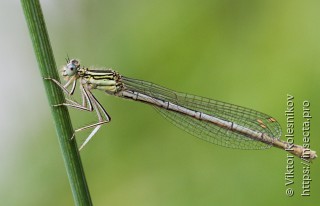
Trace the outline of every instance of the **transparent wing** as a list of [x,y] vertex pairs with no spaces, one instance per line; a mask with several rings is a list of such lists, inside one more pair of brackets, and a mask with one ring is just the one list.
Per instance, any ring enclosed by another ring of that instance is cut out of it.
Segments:
[[[279,139],[281,135],[281,128],[278,122],[273,118],[263,113],[247,108],[219,101],[193,95],[177,92],[171,90],[152,83],[125,77],[121,77],[126,89],[144,94],[161,100],[170,102],[187,108],[196,111],[202,112],[220,119],[232,122],[258,132],[264,133],[273,138]],[[268,148],[272,146],[252,139],[245,135],[215,125],[209,122],[202,121],[179,113],[154,106],[157,111],[171,122],[178,127],[199,138],[218,145],[226,147],[242,149],[263,149]]]

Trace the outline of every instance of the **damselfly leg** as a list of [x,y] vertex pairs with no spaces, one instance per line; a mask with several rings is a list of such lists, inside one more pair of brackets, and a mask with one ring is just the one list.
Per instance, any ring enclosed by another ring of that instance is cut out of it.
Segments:
[[[88,125],[77,129],[74,132],[74,133],[70,139],[72,140],[75,136],[75,133],[81,131],[91,128],[95,128],[93,130],[81,145],[78,150],[80,150],[85,146],[101,127],[102,125],[107,123],[110,122],[111,118],[103,107],[91,92],[89,87],[86,85],[79,84],[80,89],[82,102],[81,104],[74,100],[71,100],[71,98],[74,93],[76,85],[77,79],[73,77],[64,85],[63,85],[58,81],[56,79],[50,78],[43,78],[46,80],[50,80],[60,87],[69,98],[66,98],[66,102],[61,104],[53,105],[54,106],[66,106],[85,111],[87,111],[91,112],[95,110],[98,117],[98,122],[93,124]],[[71,84],[73,86],[69,92],[68,88]]]

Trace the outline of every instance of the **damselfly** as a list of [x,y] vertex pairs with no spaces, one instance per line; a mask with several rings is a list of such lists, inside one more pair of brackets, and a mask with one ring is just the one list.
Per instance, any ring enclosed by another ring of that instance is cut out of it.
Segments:
[[[111,119],[107,112],[91,92],[94,89],[102,90],[108,94],[145,103],[151,105],[162,115],[178,127],[199,138],[218,145],[232,148],[245,149],[264,149],[273,146],[287,151],[305,160],[313,159],[317,157],[316,152],[298,145],[293,144],[280,140],[281,132],[280,124],[272,117],[263,113],[247,108],[219,101],[197,96],[173,91],[164,87],[148,82],[126,77],[111,69],[93,69],[80,66],[80,62],[75,59],[67,59],[67,64],[63,67],[63,71],[62,75],[66,77],[67,81],[65,85],[60,84],[57,80],[50,78],[46,78],[57,84],[68,96],[66,102],[55,106],[59,106],[63,105],[86,111],[95,111],[98,117],[98,122],[75,130],[75,132],[84,130],[90,128],[94,128],[90,134],[79,148],[81,150],[97,132],[103,124],[108,123]],[[80,88],[82,99],[82,104],[70,99],[74,93],[78,79],[80,82]],[[71,90],[66,89],[71,86]]]

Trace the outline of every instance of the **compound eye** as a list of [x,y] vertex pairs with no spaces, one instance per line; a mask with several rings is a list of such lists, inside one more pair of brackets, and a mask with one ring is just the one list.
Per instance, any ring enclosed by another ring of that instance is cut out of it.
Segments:
[[68,64],[65,72],[67,76],[71,76],[75,75],[76,71],[77,71],[76,66],[75,64],[71,63],[69,64]]
[[79,61],[75,59],[73,59],[69,62],[72,62],[70,63],[76,67],[80,66],[79,65]]
[[79,67],[80,69],[80,64],[78,60],[74,59],[69,60],[68,58],[67,66],[66,64],[63,68],[63,72],[62,75],[65,76],[72,76],[76,75],[76,72],[77,74]]

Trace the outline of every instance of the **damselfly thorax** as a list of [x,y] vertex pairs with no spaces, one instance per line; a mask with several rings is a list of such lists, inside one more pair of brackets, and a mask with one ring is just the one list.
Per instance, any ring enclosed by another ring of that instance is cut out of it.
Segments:
[[104,70],[100,70],[85,68],[79,68],[78,71],[77,77],[81,79],[80,80],[81,84],[86,85],[90,90],[95,89],[101,90],[106,92],[112,95],[122,90],[123,86],[122,82],[120,81],[121,77],[121,75],[117,72],[113,70],[109,69]]

